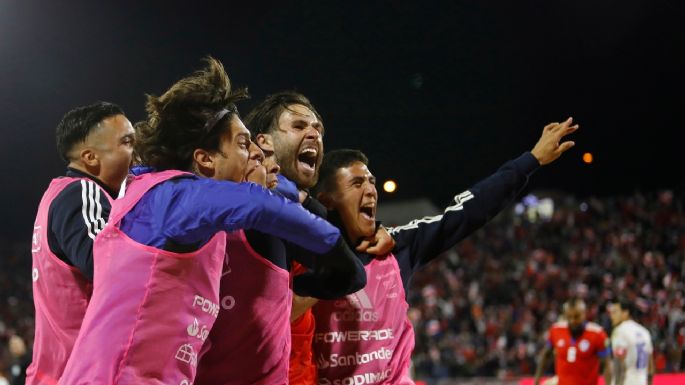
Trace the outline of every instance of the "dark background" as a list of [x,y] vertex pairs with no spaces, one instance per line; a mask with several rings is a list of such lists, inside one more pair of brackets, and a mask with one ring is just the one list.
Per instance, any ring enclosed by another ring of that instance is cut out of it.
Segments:
[[[248,86],[254,98],[238,107],[245,113],[268,93],[294,88],[308,96],[323,116],[326,127],[326,148],[359,147],[371,157],[371,168],[380,180],[397,179],[400,189],[392,196],[381,193],[381,201],[427,196],[439,206],[510,158],[532,148],[545,123],[573,116],[582,128],[574,137],[577,146],[556,163],[537,172],[529,188],[566,190],[580,196],[617,194],[685,187],[683,164],[683,110],[685,26],[681,2],[675,0],[471,1],[300,2],[256,3],[248,7],[244,2],[126,2],[22,1],[0,0],[0,111],[2,182],[0,234],[6,238],[28,239],[38,201],[50,179],[65,171],[55,149],[54,128],[68,109],[103,99],[121,105],[133,123],[143,118],[144,93],[160,93],[179,78],[202,66],[200,59],[208,53],[223,61],[235,85]],[[594,153],[595,163],[584,166],[580,156],[587,151]]]

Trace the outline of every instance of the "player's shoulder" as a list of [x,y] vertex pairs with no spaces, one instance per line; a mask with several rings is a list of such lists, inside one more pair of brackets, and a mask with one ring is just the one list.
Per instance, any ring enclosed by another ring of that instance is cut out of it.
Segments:
[[101,201],[102,199],[107,196],[107,192],[95,182],[86,178],[70,178],[73,180],[67,181],[67,183],[53,200],[51,207],[52,206],[58,207],[67,206],[81,207],[82,203],[88,198],[92,199],[99,195]]
[[643,325],[632,319],[631,319],[627,321],[620,324],[625,324],[630,326],[634,328],[642,329],[646,329],[645,328]]
[[550,339],[552,339],[564,330],[568,329],[568,323],[565,321],[557,321],[550,326],[549,331],[549,335]]
[[603,327],[600,325],[596,323],[592,322],[588,322],[586,325],[586,331],[588,331],[594,333],[601,333],[605,332]]
[[588,322],[586,325],[585,332],[591,335],[600,340],[608,338],[606,332],[602,326],[593,322]]
[[628,324],[627,322],[621,322],[620,324],[612,328],[612,335],[616,333],[621,334],[619,333],[623,333],[627,330],[632,328],[633,326]]
[[632,329],[647,335],[649,335],[651,334],[647,328],[639,323],[633,320],[631,320],[631,321],[629,324]]
[[611,337],[618,336],[624,333],[625,327],[626,326],[622,323],[612,328],[611,333]]
[[65,184],[63,188],[62,193],[67,192],[78,192],[80,193],[83,188],[88,186],[88,183],[92,183],[93,186],[99,188],[99,186],[95,182],[84,177],[62,177]]

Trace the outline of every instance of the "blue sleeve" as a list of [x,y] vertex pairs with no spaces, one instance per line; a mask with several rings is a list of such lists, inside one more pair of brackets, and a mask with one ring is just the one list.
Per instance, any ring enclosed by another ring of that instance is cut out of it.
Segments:
[[599,358],[603,358],[607,357],[611,355],[611,349],[610,347],[606,347],[606,348],[598,352],[597,355]]
[[137,165],[130,168],[129,173],[136,176],[141,175],[147,173],[153,172],[154,168],[147,166],[141,165]]
[[165,182],[150,190],[122,222],[121,230],[139,242],[161,248],[170,240],[175,244],[188,245],[203,244],[217,232],[241,229],[251,229],[275,236],[320,254],[328,252],[336,243],[340,235],[339,230],[327,222],[304,210],[301,205],[274,194],[260,186],[252,183],[237,183],[201,178],[182,178]]
[[517,159],[507,162],[494,173],[476,184],[468,190],[455,196],[454,200],[441,215],[414,220],[403,226],[388,228],[388,232],[396,241],[395,254],[402,271],[402,275],[405,287],[412,273],[432,260],[481,227],[508,205],[525,186],[529,177],[539,166],[538,161],[530,152],[526,152]]
[[281,174],[277,174],[278,183],[274,191],[278,194],[294,202],[299,202],[299,191],[295,183],[291,181]]

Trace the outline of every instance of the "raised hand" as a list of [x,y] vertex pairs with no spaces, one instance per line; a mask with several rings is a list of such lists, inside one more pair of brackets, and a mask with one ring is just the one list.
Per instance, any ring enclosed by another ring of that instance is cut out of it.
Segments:
[[579,128],[578,124],[572,125],[573,120],[570,116],[567,120],[561,123],[554,122],[549,124],[544,127],[543,132],[539,140],[531,152],[541,165],[549,164],[561,156],[561,154],[568,150],[576,144],[572,141],[567,141],[560,143],[561,139],[574,132]]

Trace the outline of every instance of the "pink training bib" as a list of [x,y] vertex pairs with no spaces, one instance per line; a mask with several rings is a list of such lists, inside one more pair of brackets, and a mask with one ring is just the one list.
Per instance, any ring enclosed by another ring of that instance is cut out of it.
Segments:
[[219,316],[209,336],[206,353],[202,355],[195,385],[278,385],[287,384],[290,347],[290,314],[292,302],[292,293],[290,289],[290,275],[288,271],[277,266],[254,251],[247,241],[243,230],[228,233],[227,240],[227,249],[220,287],[220,307]]
[[407,317],[408,305],[406,301],[399,268],[394,256],[390,254],[383,259],[375,259],[365,267],[367,275],[367,285],[361,290],[338,300],[330,301],[321,301],[312,308],[317,323],[313,341],[314,355],[318,370],[318,382],[322,385],[361,384],[390,384],[395,385],[414,384],[408,373],[412,351],[414,346],[414,331]]
[[[92,284],[77,268],[69,265],[51,252],[48,242],[48,216],[50,206],[55,198],[70,184],[79,181],[84,184],[90,179],[84,178],[61,177],[52,180],[41,200],[34,225],[32,244],[32,274],[35,311],[35,333],[33,349],[33,360],[27,370],[26,384],[38,384],[55,385],[61,376],[79,332],[92,291]],[[94,193],[104,194],[111,203],[112,201],[108,194],[93,182],[98,190]]]
[[205,245],[195,252],[182,254],[169,252],[137,243],[119,230],[120,221],[151,188],[160,183],[184,174],[175,170],[148,174],[134,178],[128,187],[125,196],[114,202],[108,225],[96,238],[94,249],[95,266],[94,291],[78,338],[60,384],[191,384],[195,376],[199,353],[219,313],[219,283],[224,255],[226,234],[220,231]]

